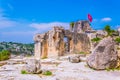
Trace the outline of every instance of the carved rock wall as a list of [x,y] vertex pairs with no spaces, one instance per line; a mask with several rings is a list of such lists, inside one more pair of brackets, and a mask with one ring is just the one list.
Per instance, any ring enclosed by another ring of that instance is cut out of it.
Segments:
[[78,33],[82,33],[86,31],[91,30],[91,28],[88,20],[87,22],[85,19],[85,21],[83,20],[81,21],[75,22],[74,25],[73,31]]
[[84,52],[89,53],[90,49],[90,45],[89,36],[88,38],[87,34],[83,33],[79,33],[75,35],[77,37],[75,38],[74,39],[75,50],[78,54],[80,52]]
[[[51,30],[46,33],[42,34],[39,34],[35,35],[34,39],[35,43],[35,57],[38,58],[54,57],[61,56],[68,52],[71,53],[77,53],[84,52],[89,53],[90,49],[90,41],[88,35],[84,32],[82,33],[81,31],[80,33],[76,31],[78,28],[83,27],[81,28],[83,32],[84,31],[88,30],[90,26],[89,26],[87,21],[85,22],[83,22],[85,21],[81,22],[81,25],[77,23],[76,24],[80,25],[76,27],[75,26],[75,30],[71,32],[70,30],[66,30],[62,27],[55,27]],[[85,27],[87,28],[84,28]]]

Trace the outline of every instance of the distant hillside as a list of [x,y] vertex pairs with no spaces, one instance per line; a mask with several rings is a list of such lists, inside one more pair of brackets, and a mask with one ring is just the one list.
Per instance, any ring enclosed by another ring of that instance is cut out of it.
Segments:
[[33,43],[31,44],[26,44],[13,42],[0,42],[0,51],[4,50],[8,50],[13,54],[33,54],[34,50],[34,44]]

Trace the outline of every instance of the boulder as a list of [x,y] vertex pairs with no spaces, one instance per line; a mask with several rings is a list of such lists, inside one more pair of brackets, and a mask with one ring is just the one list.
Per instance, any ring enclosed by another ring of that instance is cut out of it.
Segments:
[[109,38],[104,38],[95,48],[87,59],[87,62],[88,66],[94,69],[98,70],[114,68],[117,66],[117,59],[118,61],[117,51],[115,47],[115,43],[111,37],[107,37]]
[[34,73],[32,74],[36,73],[37,74],[41,72],[41,67],[40,60],[33,59],[29,59],[25,61],[26,63],[23,69],[24,70],[29,73]]
[[103,38],[108,35],[106,31],[102,30],[97,30],[96,35],[97,37],[102,38]]
[[69,58],[69,62],[74,63],[78,63],[82,60],[80,60],[80,56],[79,55],[77,56],[70,56]]

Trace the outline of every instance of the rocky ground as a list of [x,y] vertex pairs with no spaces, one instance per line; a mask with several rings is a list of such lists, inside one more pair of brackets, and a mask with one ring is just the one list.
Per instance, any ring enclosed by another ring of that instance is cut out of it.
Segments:
[[44,70],[48,70],[52,72],[53,74],[51,76],[47,76],[40,74],[21,74],[21,70],[24,66],[24,61],[25,59],[34,58],[32,57],[26,58],[20,57],[16,57],[11,59],[7,61],[0,62],[0,80],[120,80],[120,71],[106,71],[108,70],[97,71],[89,68],[86,63],[85,61],[86,57],[81,57],[82,61],[83,62],[76,63],[72,63],[68,61],[68,56],[64,56],[64,57],[57,58],[41,59],[41,68],[44,72]]

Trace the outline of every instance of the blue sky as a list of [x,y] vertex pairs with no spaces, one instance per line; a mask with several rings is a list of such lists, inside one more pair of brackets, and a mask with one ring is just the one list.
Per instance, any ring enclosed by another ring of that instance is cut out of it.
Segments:
[[18,42],[29,43],[33,42],[33,36],[37,33],[43,33],[47,31],[53,27],[54,25],[58,25],[63,26],[66,28],[68,28],[71,21],[83,20],[87,20],[87,14],[89,13],[91,14],[93,18],[93,22],[91,24],[92,28],[95,29],[103,29],[104,26],[108,24],[114,29],[117,29],[120,25],[120,8],[119,3],[120,5],[120,0],[0,0],[0,41],[11,41]]

